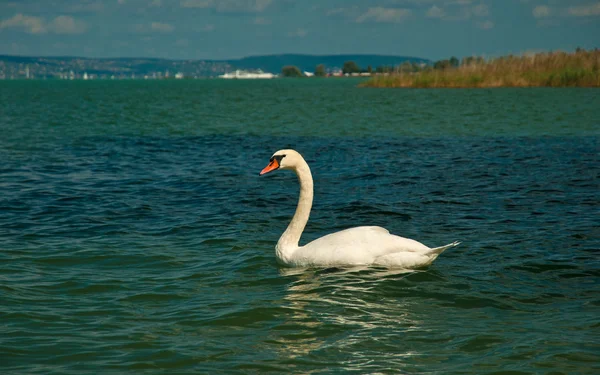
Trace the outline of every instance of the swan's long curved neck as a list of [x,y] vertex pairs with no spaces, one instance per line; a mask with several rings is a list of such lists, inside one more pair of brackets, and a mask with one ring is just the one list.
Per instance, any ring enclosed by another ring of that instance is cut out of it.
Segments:
[[309,218],[313,200],[313,181],[310,169],[307,163],[303,161],[294,171],[299,179],[300,189],[299,199],[296,211],[289,225],[278,241],[276,249],[280,258],[284,260],[290,256],[292,252],[298,248],[300,238]]

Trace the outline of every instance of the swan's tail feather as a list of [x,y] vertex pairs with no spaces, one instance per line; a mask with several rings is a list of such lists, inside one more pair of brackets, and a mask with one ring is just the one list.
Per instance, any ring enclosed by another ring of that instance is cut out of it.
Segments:
[[439,247],[433,248],[428,252],[429,255],[433,255],[436,257],[446,250],[446,249],[457,246],[458,245],[462,242],[458,241],[452,242],[453,243]]

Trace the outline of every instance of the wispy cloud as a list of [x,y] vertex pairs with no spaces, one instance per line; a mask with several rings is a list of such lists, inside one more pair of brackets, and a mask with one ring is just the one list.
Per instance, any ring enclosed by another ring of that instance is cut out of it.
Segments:
[[148,23],[140,23],[132,25],[132,31],[143,34],[162,33],[172,33],[176,28],[172,25],[167,23],[157,22],[152,22]]
[[356,18],[357,23],[371,22],[382,23],[400,23],[412,14],[411,10],[407,9],[397,8],[393,8],[375,7],[373,8],[369,8],[367,11]]
[[600,2],[590,5],[578,6],[573,6],[568,8],[568,14],[572,16],[581,17],[600,16]]
[[208,8],[212,6],[214,1],[210,0],[184,0],[180,2],[180,6],[184,8]]
[[543,5],[538,5],[540,6],[535,6],[532,11],[533,16],[536,18],[546,18],[550,16],[551,15],[551,11],[550,7]]
[[179,5],[184,8],[210,8],[223,13],[231,12],[254,13],[263,11],[271,4],[273,0],[182,0]]
[[552,7],[545,5],[539,5],[535,6],[532,10],[532,15],[536,18],[540,19],[544,18],[557,17],[563,17],[567,16],[574,17],[589,17],[600,16],[600,2],[594,4],[565,7]]
[[474,18],[482,18],[490,15],[489,5],[482,3],[473,6],[471,1],[463,0],[465,1],[456,0],[454,1],[448,1],[444,2],[447,6],[443,8],[437,5],[432,6],[425,12],[425,16],[429,18],[436,18],[451,21],[462,21]]
[[326,16],[336,18],[350,18],[354,19],[355,18],[362,13],[358,7],[357,6],[353,6],[351,7],[345,7],[335,8],[327,10],[326,15]]
[[4,20],[0,22],[0,29],[9,29],[11,28],[22,29],[26,32],[32,34],[45,34],[47,31],[43,19],[39,17],[25,15],[20,13],[8,19]]
[[432,18],[444,18],[446,14],[445,15],[445,11],[441,8],[435,5],[432,6],[432,7],[427,10],[426,15],[427,17]]
[[589,21],[591,18],[600,16],[600,2],[593,4],[565,7],[542,5],[533,6],[532,13],[533,17],[537,19],[536,25],[539,27],[555,27],[560,26],[563,21],[567,18],[582,18]]
[[8,28],[20,29],[30,34],[45,34],[49,33],[60,34],[79,34],[84,32],[87,30],[87,26],[83,21],[77,20],[70,16],[61,15],[56,17],[49,22],[40,17],[24,15],[19,13],[8,19],[0,21],[0,29],[10,29]]

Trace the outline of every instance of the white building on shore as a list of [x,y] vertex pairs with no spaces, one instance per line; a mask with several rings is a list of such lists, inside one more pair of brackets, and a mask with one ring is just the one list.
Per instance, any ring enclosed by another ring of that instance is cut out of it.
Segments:
[[228,73],[218,76],[219,78],[228,79],[269,79],[274,78],[277,76],[271,73],[266,73],[259,69],[255,72],[251,72],[243,70],[237,70],[234,72]]

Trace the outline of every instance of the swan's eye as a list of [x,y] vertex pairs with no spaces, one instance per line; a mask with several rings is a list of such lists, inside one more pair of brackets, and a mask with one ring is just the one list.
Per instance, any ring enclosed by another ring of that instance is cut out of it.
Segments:
[[271,163],[275,160],[279,163],[277,164],[281,164],[281,160],[287,155],[284,154],[282,155],[275,155],[270,158],[269,162]]

